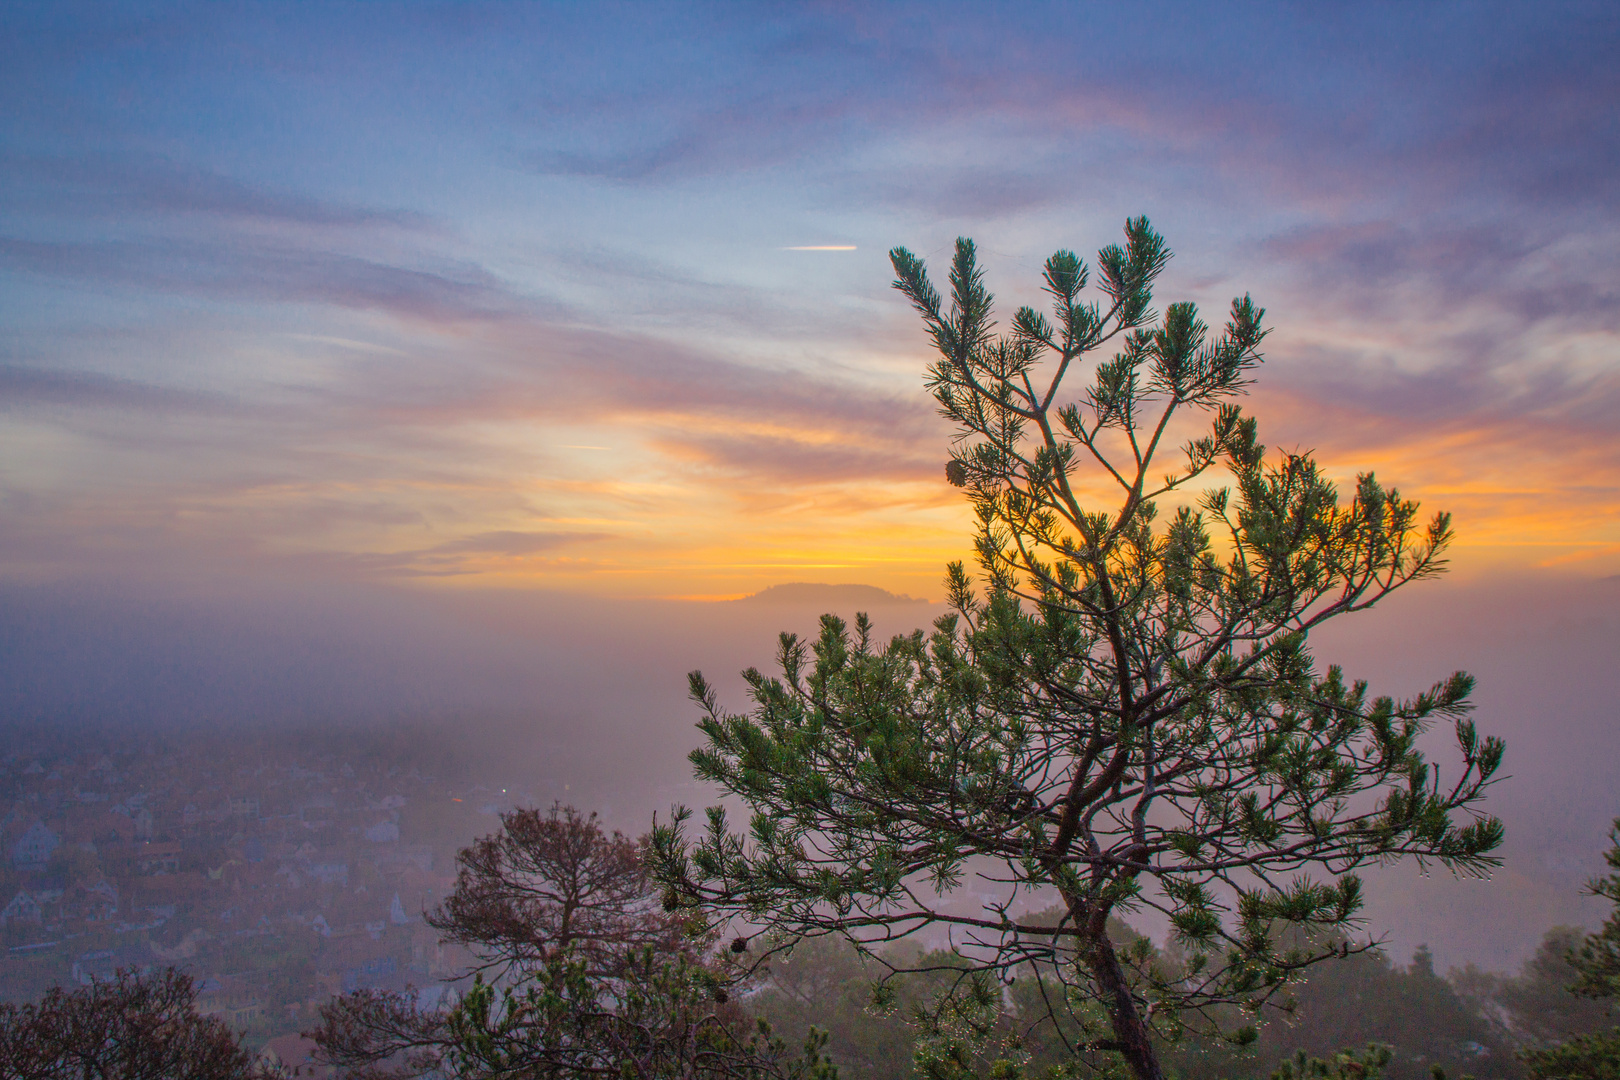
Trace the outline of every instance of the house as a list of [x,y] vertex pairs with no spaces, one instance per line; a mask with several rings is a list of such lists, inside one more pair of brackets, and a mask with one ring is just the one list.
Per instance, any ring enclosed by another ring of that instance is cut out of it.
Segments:
[[179,842],[155,843],[148,842],[135,849],[137,869],[140,874],[147,875],[161,873],[178,873],[182,848]]
[[226,1002],[226,989],[221,979],[212,974],[194,982],[195,1004],[197,1011],[203,1015],[216,1015],[223,1010]]
[[66,839],[98,846],[115,846],[133,842],[135,830],[133,821],[116,807],[110,810],[87,808],[72,808],[65,818],[62,832]]
[[239,975],[210,975],[195,985],[197,1010],[202,1015],[219,1017],[236,1028],[246,1027],[264,1018],[266,1014],[265,1008],[251,986]]
[[433,983],[418,989],[416,1003],[418,1008],[424,1012],[436,1012],[454,1007],[460,996],[454,986],[444,983]]
[[23,803],[17,802],[0,820],[0,833],[7,835],[18,835],[33,821],[33,816],[27,809]]
[[206,895],[209,885],[207,878],[200,872],[191,871],[180,873],[170,873],[150,875],[140,880],[134,890],[140,899],[130,898],[130,906],[155,908],[161,905],[173,905],[180,909],[197,903]]
[[386,819],[365,829],[364,834],[366,839],[374,843],[388,843],[397,842],[400,837],[400,831],[398,825],[394,821]]
[[19,891],[4,909],[0,909],[0,926],[23,922],[38,924],[43,921],[43,913],[41,905],[35,895],[26,891]]
[[413,866],[423,872],[430,872],[433,867],[433,851],[430,845],[422,844],[399,844],[394,848],[379,855],[376,860],[376,865],[386,872],[396,872]]
[[299,1080],[307,1078],[327,1078],[335,1075],[335,1071],[329,1066],[318,1063],[315,1058],[316,1045],[311,1039],[299,1034],[289,1034],[276,1037],[266,1042],[259,1052],[256,1063],[263,1071],[273,1076],[278,1075]]
[[398,970],[396,962],[391,955],[377,955],[343,971],[342,989],[345,994],[362,989],[369,989],[389,991],[404,991],[407,981]]
[[309,865],[309,875],[323,884],[347,886],[349,875],[349,865],[344,862],[325,862]]
[[419,921],[412,926],[409,939],[411,960],[409,965],[414,971],[436,975],[442,973],[445,969],[444,947],[438,931]]
[[132,844],[136,834],[141,831],[141,820],[145,825],[145,836],[151,836],[151,814],[144,809],[139,811],[140,817],[132,820],[129,816],[109,812],[104,821],[104,835],[110,835],[125,844]]
[[20,869],[30,869],[42,867],[61,843],[61,837],[41,822],[36,820],[22,834],[12,848],[13,865]]
[[117,914],[119,907],[119,893],[117,887],[104,878],[92,882],[88,881],[77,884],[69,891],[66,906],[67,914],[89,921],[104,921]]
[[233,1027],[243,1028],[265,1017],[265,1011],[262,1003],[255,999],[245,1000],[227,1005],[220,1015]]
[[98,981],[111,981],[116,978],[118,957],[116,950],[102,950],[83,953],[72,963],[71,976],[75,982],[86,986]]
[[82,985],[115,980],[120,970],[133,970],[142,974],[150,972],[154,967],[152,953],[144,946],[131,946],[126,948],[93,951],[82,954],[73,962],[70,973],[72,979]]
[[81,888],[87,896],[99,896],[103,902],[111,904],[115,911],[118,903],[119,895],[117,887],[106,879],[103,878],[89,885],[82,885]]

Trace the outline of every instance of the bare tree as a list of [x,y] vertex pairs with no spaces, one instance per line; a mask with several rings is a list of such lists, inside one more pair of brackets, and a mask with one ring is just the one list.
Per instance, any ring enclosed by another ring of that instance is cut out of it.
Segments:
[[334,999],[322,1009],[322,1026],[312,1034],[325,1058],[356,1078],[412,1077],[430,1072],[466,1078],[494,1077],[749,1080],[832,1080],[833,1071],[820,1053],[825,1040],[816,1034],[797,1052],[750,1019],[731,996],[740,972],[693,921],[665,910],[644,863],[642,842],[604,831],[594,817],[557,804],[547,811],[521,810],[502,816],[502,830],[462,851],[455,893],[428,918],[430,924],[475,954],[472,988],[448,1009],[424,1009],[417,994],[362,991]]
[[329,999],[320,1009],[321,1026],[304,1034],[316,1041],[320,1059],[339,1068],[350,1080],[376,1080],[423,1076],[440,1070],[452,1042],[445,1009],[422,1008],[416,991],[396,992],[363,989]]
[[121,969],[112,981],[98,981],[75,991],[52,987],[39,1002],[19,1006],[0,1004],[0,1077],[4,1080],[243,1080],[258,1075],[235,1033],[219,1018],[196,1013],[196,992],[190,977],[172,968],[151,977]]
[[448,940],[468,947],[480,958],[480,970],[527,969],[566,953],[585,963],[592,977],[616,977],[626,960],[646,946],[670,955],[689,949],[681,918],[663,911],[643,860],[641,843],[619,832],[605,833],[594,814],[584,815],[573,808],[554,804],[549,810],[519,809],[503,816],[501,830],[472,844],[458,855],[459,869],[454,893],[426,920]]

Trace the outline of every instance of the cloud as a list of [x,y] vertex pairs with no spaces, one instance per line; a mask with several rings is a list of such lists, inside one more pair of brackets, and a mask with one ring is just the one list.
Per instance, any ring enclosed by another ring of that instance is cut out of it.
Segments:
[[0,364],[0,410],[43,405],[153,412],[219,412],[236,408],[236,404],[216,396],[84,371],[60,371]]
[[[1457,8],[1374,16],[1348,9],[1006,11],[915,5],[769,13],[714,9],[631,21],[599,12],[412,14],[380,29],[339,13],[289,21],[258,13],[127,21],[98,35],[43,16],[22,28],[45,63],[0,74],[35,100],[0,167],[8,208],[0,266],[37,296],[4,382],[7,408],[39,413],[149,500],[121,504],[87,473],[61,477],[63,503],[129,522],[160,513],[255,551],[315,548],[421,570],[576,554],[563,543],[529,536],[529,521],[627,540],[631,519],[668,538],[681,505],[701,505],[716,531],[769,529],[798,502],[813,502],[854,533],[874,510],[866,481],[902,485],[907,499],[936,482],[949,433],[904,367],[924,359],[915,326],[875,265],[870,289],[764,264],[735,266],[734,252],[816,236],[861,238],[862,257],[922,233],[976,232],[1032,292],[1040,255],[1082,223],[1160,207],[1192,238],[1170,277],[1214,284],[1271,273],[1283,322],[1259,396],[1288,406],[1268,427],[1343,453],[1341,465],[1399,446],[1421,456],[1428,477],[1452,476],[1444,442],[1503,459],[1555,444],[1594,469],[1610,460],[1620,392],[1603,360],[1614,326],[1613,212],[1602,208],[1617,141],[1605,54],[1617,37],[1613,17],[1576,11],[1565,22],[1503,7],[1459,33]],[[227,421],[207,411],[225,406],[189,385],[222,386],[242,400]],[[587,462],[560,452],[562,444],[614,446]],[[433,550],[459,536],[491,550]],[[618,64],[593,51],[609,28]]]
[[[873,612],[879,637],[927,625],[937,607],[887,602],[873,589],[831,586],[768,591],[752,603],[622,602],[517,589],[384,589],[372,581],[318,586],[241,580],[199,587],[182,579],[161,582],[81,581],[30,587],[0,582],[0,705],[7,723],[41,718],[58,725],[111,719],[145,733],[280,734],[288,721],[387,733],[408,717],[451,730],[466,753],[488,757],[499,776],[568,777],[574,797],[641,823],[673,802],[706,805],[711,793],[686,789],[697,712],[685,697],[686,673],[700,667],[712,678],[727,708],[746,708],[746,684],[734,673],[753,665],[770,672],[779,629],[814,635],[820,611]],[[1491,792],[1486,808],[1507,820],[1509,867],[1496,883],[1458,882],[1442,872],[1420,879],[1415,867],[1384,869],[1367,882],[1371,930],[1392,933],[1401,951],[1426,941],[1440,953],[1441,965],[1473,960],[1506,970],[1530,951],[1546,926],[1588,913],[1573,904],[1585,876],[1596,871],[1617,780],[1615,755],[1591,752],[1613,740],[1612,708],[1620,683],[1612,657],[1620,644],[1613,589],[1547,574],[1517,574],[1470,583],[1441,581],[1405,590],[1365,615],[1336,620],[1311,638],[1321,663],[1342,663],[1349,677],[1370,679],[1373,693],[1412,694],[1458,667],[1476,672],[1479,729],[1507,739],[1506,777]]]
[[[954,12],[898,7],[879,12],[807,11],[786,19],[730,19],[708,45],[676,51],[612,86],[556,87],[527,163],[542,172],[648,185],[677,184],[783,166],[808,179],[815,198],[830,206],[886,205],[950,216],[994,216],[1129,194],[1140,200],[1202,199],[1216,178],[1226,198],[1281,197],[1320,205],[1349,198],[1417,202],[1430,209],[1459,198],[1538,203],[1537,215],[1606,204],[1620,169],[1620,136],[1612,103],[1620,97],[1620,80],[1606,60],[1620,34],[1612,13],[1571,12],[1571,23],[1500,7],[1459,36],[1460,10],[1438,7],[1390,18],[1349,11],[1250,9],[1236,18],[1169,8],[1131,20],[1098,11]],[[1443,58],[1418,43],[1447,39]],[[1172,14],[1179,33],[1158,32]],[[909,161],[888,151],[900,142]]]
[[1620,299],[1612,222],[1586,227],[1521,221],[1465,220],[1443,216],[1396,221],[1387,218],[1296,226],[1258,242],[1253,260],[1270,268],[1263,298],[1279,319],[1258,393],[1286,398],[1281,415],[1283,429],[1306,432],[1313,445],[1360,453],[1449,439],[1456,455],[1467,445],[1488,459],[1504,447],[1527,467],[1548,446],[1561,446],[1567,460],[1620,462],[1620,373],[1611,361],[1620,345]]
[[[296,338],[294,349],[321,357],[317,377],[260,385],[231,412],[209,413],[209,395],[86,374],[0,373],[10,409],[31,410],[103,467],[35,488],[26,467],[5,478],[0,498],[38,491],[25,527],[10,528],[8,568],[15,572],[184,555],[193,564],[283,567],[301,575],[399,578],[590,572],[589,565],[648,565],[738,534],[728,515],[746,514],[759,480],[780,488],[937,480],[937,462],[915,456],[935,423],[925,397],[842,376],[743,364],[699,347],[518,316],[416,335],[408,353],[371,353]],[[602,455],[568,454],[561,443],[601,441],[572,434],[581,424],[617,432]],[[888,512],[893,496],[866,507],[833,509],[841,516]],[[776,529],[793,518],[781,509],[755,518],[760,528]],[[175,421],[153,426],[143,416],[162,406]],[[536,518],[592,521],[528,527]],[[62,532],[97,542],[51,543]]]
[[412,211],[375,209],[252,184],[191,165],[143,155],[66,157],[32,157],[14,153],[0,153],[0,180],[11,199],[14,214],[21,207],[55,216],[127,218],[131,213],[213,217],[238,223],[344,229],[387,228],[425,230],[433,224],[427,216]]
[[516,295],[483,268],[465,264],[436,271],[402,267],[343,253],[268,243],[205,243],[171,240],[70,242],[30,240],[0,237],[0,265],[17,271],[120,286],[144,291],[268,303],[316,303],[348,308],[384,310],[401,317],[440,322],[495,319],[540,306],[536,300]]
[[489,554],[520,556],[554,549],[567,544],[594,542],[610,538],[610,534],[597,532],[592,533],[572,532],[528,532],[509,530],[503,530],[476,534],[435,546],[420,554],[438,555]]
[[900,437],[894,432],[848,430],[818,441],[783,435],[673,432],[658,437],[654,444],[666,453],[725,473],[777,484],[823,484],[855,481],[885,484],[937,479],[942,467],[943,453],[930,456],[918,446],[921,440]]
[[528,157],[535,171],[544,175],[555,175],[626,181],[644,181],[655,178],[663,178],[691,169],[707,172],[717,164],[714,140],[705,132],[691,131],[650,146],[631,146],[609,151],[537,151]]
[[912,171],[889,168],[861,169],[837,178],[836,184],[820,196],[831,206],[863,205],[902,208],[941,221],[994,220],[1044,208],[1073,199],[1076,177],[1073,171],[1042,162],[1001,165],[975,162]]
[[1323,297],[1366,314],[1415,307],[1444,318],[1460,305],[1481,300],[1527,323],[1561,316],[1586,320],[1598,325],[1620,326],[1616,305],[1620,289],[1613,283],[1620,264],[1614,253],[1614,225],[1578,228],[1572,223],[1533,230],[1513,222],[1455,222],[1441,218],[1413,224],[1381,219],[1349,224],[1314,224],[1297,227],[1263,241],[1259,253],[1265,260],[1286,262],[1303,280],[1306,296]]
[[613,534],[601,532],[530,532],[503,530],[476,534],[426,548],[381,552],[315,552],[291,557],[285,562],[344,579],[397,578],[439,578],[486,574],[495,569],[507,569],[541,553],[616,539]]
[[378,362],[356,362],[308,393],[311,400],[367,423],[436,427],[509,419],[652,424],[660,433],[688,427],[696,434],[731,422],[897,438],[924,431],[932,424],[933,410],[919,387],[907,394],[882,381],[799,366],[744,363],[698,342],[566,324],[539,317],[517,317],[465,330],[444,341],[419,341],[416,357]]

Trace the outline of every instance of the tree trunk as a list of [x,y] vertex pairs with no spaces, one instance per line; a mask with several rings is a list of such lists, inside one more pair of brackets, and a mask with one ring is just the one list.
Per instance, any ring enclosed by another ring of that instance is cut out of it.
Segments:
[[1139,1080],[1164,1080],[1164,1075],[1151,1041],[1149,1030],[1133,998],[1124,972],[1105,928],[1091,933],[1085,943],[1086,958],[1104,1006],[1109,1014],[1118,1048]]

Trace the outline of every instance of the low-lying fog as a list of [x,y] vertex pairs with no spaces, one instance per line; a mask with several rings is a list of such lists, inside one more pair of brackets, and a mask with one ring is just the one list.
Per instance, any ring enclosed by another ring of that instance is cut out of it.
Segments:
[[[420,590],[351,586],[136,588],[78,583],[0,590],[0,710],[18,739],[34,727],[107,726],[161,732],[284,727],[290,734],[329,727],[423,731],[492,779],[600,811],[615,826],[636,832],[672,803],[702,804],[708,794],[691,779],[685,755],[696,743],[695,711],[685,696],[686,672],[700,667],[740,706],[741,668],[770,665],[778,630],[813,631],[818,612],[868,610],[884,635],[926,625],[943,609],[863,589],[807,589],[730,603],[600,600],[540,592]],[[1479,727],[1508,740],[1505,774],[1489,805],[1507,823],[1506,865],[1489,881],[1456,881],[1443,869],[1405,865],[1369,874],[1369,929],[1387,935],[1397,958],[1427,941],[1442,968],[1469,962],[1500,970],[1514,968],[1553,923],[1596,923],[1600,908],[1579,897],[1582,881],[1599,869],[1608,821],[1620,811],[1615,702],[1620,699],[1620,582],[1521,581],[1426,584],[1315,636],[1317,656],[1372,681],[1375,692],[1411,694],[1460,666],[1476,673]]]

